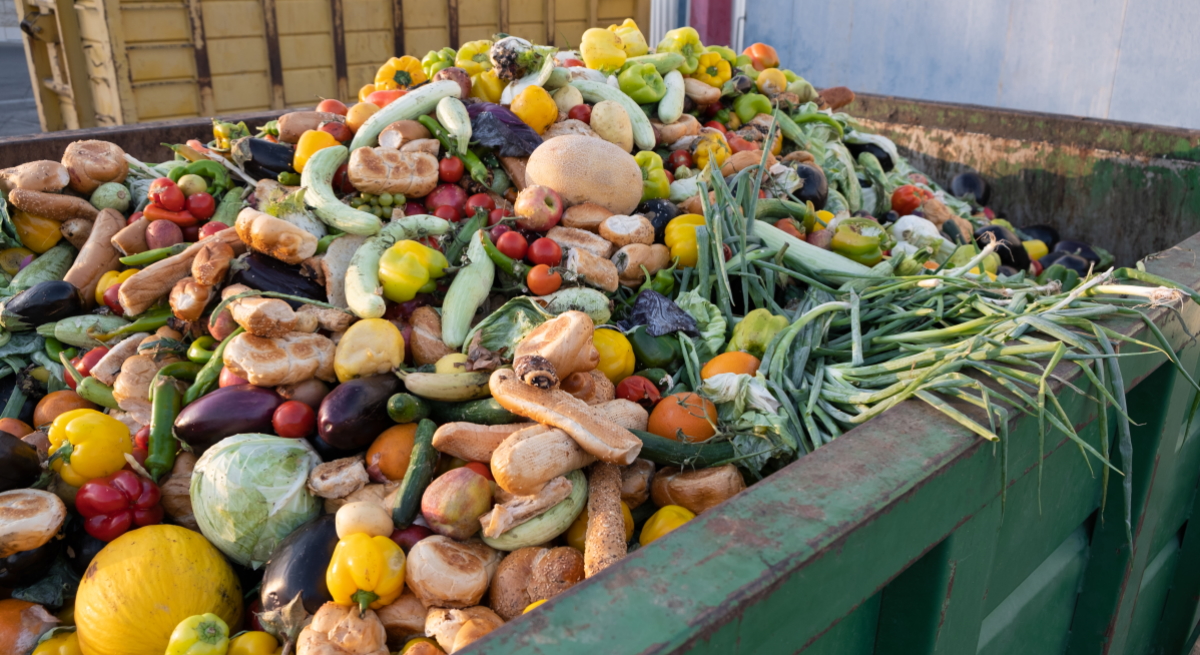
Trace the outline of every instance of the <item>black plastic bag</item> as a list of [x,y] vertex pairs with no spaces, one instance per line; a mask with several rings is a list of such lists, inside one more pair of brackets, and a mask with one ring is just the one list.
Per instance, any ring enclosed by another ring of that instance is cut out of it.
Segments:
[[699,335],[696,320],[668,298],[653,290],[647,289],[640,292],[626,321],[628,329],[640,325],[645,325],[649,334],[656,337],[679,331],[695,336]]

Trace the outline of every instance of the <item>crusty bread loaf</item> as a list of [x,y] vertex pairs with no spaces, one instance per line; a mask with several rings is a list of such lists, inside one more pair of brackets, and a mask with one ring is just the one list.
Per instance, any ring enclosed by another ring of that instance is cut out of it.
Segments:
[[272,386],[297,383],[315,377],[330,382],[336,381],[333,366],[335,347],[331,340],[318,334],[293,332],[282,337],[274,338],[258,337],[248,333],[239,334],[229,343],[224,353],[224,364],[235,374],[258,386]]
[[315,254],[318,246],[318,238],[311,233],[289,222],[269,215],[250,207],[246,207],[239,213],[234,227],[242,241],[252,249],[289,264],[297,264]]
[[373,194],[400,193],[410,197],[419,197],[427,195],[438,185],[438,160],[425,152],[405,152],[393,149],[378,147],[374,148],[358,148],[351,153],[347,171],[349,180],[359,191]]

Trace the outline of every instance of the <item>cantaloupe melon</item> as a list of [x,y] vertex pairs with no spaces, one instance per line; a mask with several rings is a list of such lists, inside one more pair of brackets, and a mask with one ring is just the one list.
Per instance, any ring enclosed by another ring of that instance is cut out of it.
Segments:
[[635,210],[642,197],[642,179],[641,172],[633,156],[607,141],[584,136],[568,135],[546,141],[533,152],[528,161],[526,169],[527,183],[547,186],[557,191],[569,206],[589,202],[604,207],[615,214],[630,214]]

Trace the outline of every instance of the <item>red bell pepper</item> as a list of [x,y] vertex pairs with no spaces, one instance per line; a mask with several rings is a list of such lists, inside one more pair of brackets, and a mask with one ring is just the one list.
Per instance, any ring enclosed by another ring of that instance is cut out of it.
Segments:
[[161,220],[168,220],[178,225],[183,228],[196,226],[200,220],[187,210],[177,211],[169,211],[158,205],[154,204],[150,204],[143,210],[143,217],[150,221]]
[[163,516],[163,510],[160,504],[161,495],[158,485],[127,470],[121,470],[107,477],[90,480],[82,485],[77,492],[75,503],[77,511],[85,518],[85,530],[94,537],[106,542],[111,541],[135,526],[139,527],[161,523]]
[[661,394],[657,387],[647,378],[636,375],[628,376],[618,384],[615,391],[616,397],[638,403],[648,410],[652,409],[661,399]]

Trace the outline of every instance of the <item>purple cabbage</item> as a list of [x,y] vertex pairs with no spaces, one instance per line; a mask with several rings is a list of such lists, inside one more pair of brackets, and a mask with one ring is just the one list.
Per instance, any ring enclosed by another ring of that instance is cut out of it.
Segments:
[[544,141],[537,133],[508,109],[496,103],[477,103],[466,106],[472,125],[472,141],[484,147],[495,149],[497,156],[512,157],[528,157]]

